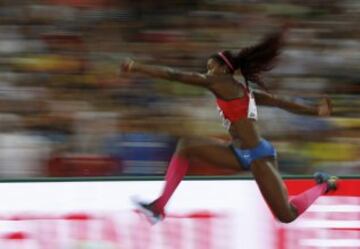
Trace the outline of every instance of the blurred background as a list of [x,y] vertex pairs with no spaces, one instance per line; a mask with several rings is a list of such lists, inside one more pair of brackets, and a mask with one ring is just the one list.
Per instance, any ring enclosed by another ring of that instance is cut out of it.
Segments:
[[[273,93],[279,94],[299,102],[316,105],[323,94],[329,95],[333,102],[333,117],[327,118],[294,115],[278,109],[260,108],[259,126],[264,137],[272,141],[279,151],[280,170],[284,174],[311,174],[316,170],[325,170],[331,173],[345,175],[360,175],[360,25],[360,1],[356,0],[188,0],[158,1],[142,0],[46,0],[28,1],[0,0],[0,178],[15,178],[79,176],[163,175],[178,138],[184,136],[208,136],[229,139],[216,110],[213,96],[199,88],[137,75],[120,74],[119,66],[124,58],[129,57],[148,63],[169,66],[184,70],[205,72],[207,57],[220,50],[237,50],[256,43],[265,35],[279,28],[285,23],[291,24],[290,32],[276,68],[265,75],[265,81]],[[213,168],[200,162],[190,170],[190,175],[226,175],[235,173]]]

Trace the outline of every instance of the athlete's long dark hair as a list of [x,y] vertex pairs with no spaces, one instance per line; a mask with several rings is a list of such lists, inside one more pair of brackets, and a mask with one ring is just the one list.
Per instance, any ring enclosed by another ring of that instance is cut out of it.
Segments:
[[[215,59],[222,64],[228,65],[229,68],[232,74],[238,69],[240,70],[245,80],[247,85],[249,81],[257,84],[264,89],[268,90],[261,78],[261,74],[262,72],[271,70],[274,66],[277,58],[283,45],[283,38],[285,30],[281,30],[280,32],[273,33],[265,37],[262,41],[255,45],[241,49],[237,54],[233,54],[232,52],[228,51],[224,51],[210,57]],[[229,62],[224,61],[224,55]],[[229,67],[228,62],[232,65]]]

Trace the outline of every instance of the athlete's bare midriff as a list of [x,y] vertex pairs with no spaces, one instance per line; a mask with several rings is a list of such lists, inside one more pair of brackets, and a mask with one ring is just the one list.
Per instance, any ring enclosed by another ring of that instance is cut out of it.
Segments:
[[[244,149],[248,149],[256,147],[260,141],[261,137],[257,129],[256,120],[246,118],[242,118],[235,122],[232,122],[229,131],[235,145],[240,147]],[[232,77],[228,79],[228,80],[214,84],[211,89],[213,93],[217,96],[227,100],[238,98],[242,98],[244,95],[244,87],[237,81]]]
[[257,129],[256,122],[255,120],[249,119],[242,119],[232,123],[230,127],[229,132],[233,139],[236,145],[237,145],[244,149],[248,149],[253,148],[257,146],[261,139],[261,137]]

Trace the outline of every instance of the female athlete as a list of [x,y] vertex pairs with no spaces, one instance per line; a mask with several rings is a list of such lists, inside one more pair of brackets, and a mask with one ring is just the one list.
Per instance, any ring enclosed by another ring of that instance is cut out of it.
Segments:
[[[288,101],[269,93],[260,76],[261,72],[270,70],[283,44],[284,31],[266,36],[261,42],[254,46],[246,48],[235,54],[229,51],[223,51],[210,56],[207,62],[207,74],[185,72],[166,67],[143,64],[127,58],[122,65],[122,72],[140,73],[159,78],[171,80],[206,88],[215,95],[217,105],[232,139],[231,143],[212,139],[198,138],[187,138],[181,139],[171,160],[165,178],[166,182],[162,195],[151,203],[137,202],[137,204],[153,225],[165,217],[164,208],[177,187],[186,174],[191,159],[202,160],[218,167],[227,167],[239,171],[251,171],[258,186],[273,215],[280,221],[286,223],[292,222],[298,217],[321,195],[336,189],[337,185],[337,178],[324,173],[315,173],[314,177],[317,184],[311,188],[296,196],[289,198],[286,188],[278,171],[276,151],[270,142],[261,137],[256,127],[257,113],[256,104],[281,108],[293,113],[307,115],[330,116],[331,106],[329,98],[323,98],[317,106],[308,106]],[[235,71],[243,76],[245,82],[240,82],[234,78]],[[262,90],[254,90],[250,88],[249,82],[257,84]]]

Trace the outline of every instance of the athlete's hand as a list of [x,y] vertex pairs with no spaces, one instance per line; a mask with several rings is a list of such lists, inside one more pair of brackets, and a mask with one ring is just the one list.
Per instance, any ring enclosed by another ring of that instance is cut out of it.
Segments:
[[131,72],[135,63],[135,61],[130,58],[126,58],[121,65],[121,71],[124,72]]
[[331,115],[332,110],[332,106],[331,99],[327,96],[323,98],[322,98],[318,106],[318,115],[322,117],[326,117]]

